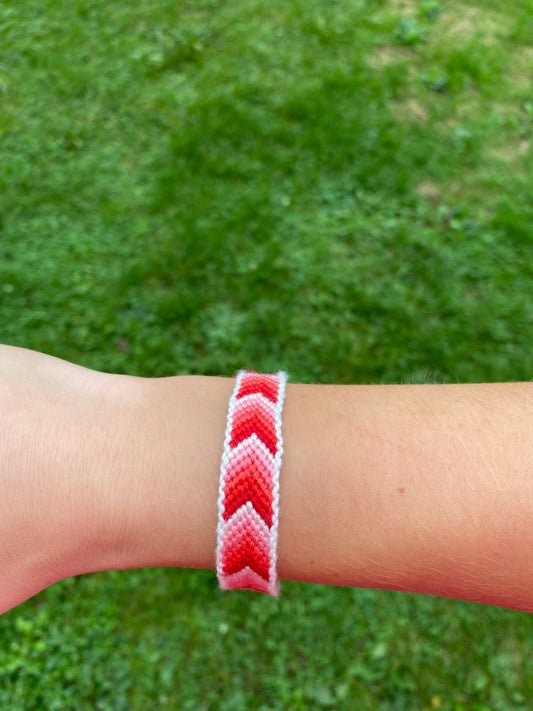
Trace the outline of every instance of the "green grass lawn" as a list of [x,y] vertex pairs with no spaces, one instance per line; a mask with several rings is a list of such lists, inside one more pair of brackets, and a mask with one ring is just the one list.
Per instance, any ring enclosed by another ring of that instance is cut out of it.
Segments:
[[[533,162],[533,15],[530,0],[441,0],[289,0],[279,3],[217,1],[3,0],[0,7],[0,341],[50,353],[93,368],[149,376],[189,373],[231,375],[239,367],[288,370],[293,382],[467,382],[532,379],[533,375]],[[449,599],[284,583],[279,601],[250,593],[222,594],[212,573],[159,569],[95,574],[64,581],[0,618],[0,704],[11,711],[151,710],[156,709],[296,711],[302,709],[527,711],[533,698],[533,616]]]

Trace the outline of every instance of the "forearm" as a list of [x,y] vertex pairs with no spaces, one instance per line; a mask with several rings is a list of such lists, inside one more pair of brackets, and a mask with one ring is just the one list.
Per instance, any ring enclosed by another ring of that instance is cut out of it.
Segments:
[[[296,386],[292,410],[288,404],[286,472],[295,485],[288,492],[289,503],[295,501],[308,480],[309,498],[301,500],[287,536],[299,546],[284,556],[290,564],[285,576],[325,583],[404,590],[448,596],[533,611],[533,555],[531,546],[533,522],[532,450],[533,384],[482,385]],[[297,529],[304,520],[310,535],[300,534]]]
[[[474,385],[376,385],[370,386],[288,385],[283,416],[284,453],[281,470],[278,569],[281,578],[329,584],[385,588],[436,594],[533,611],[533,478],[533,383]],[[151,379],[97,373],[35,352],[0,346],[0,387],[3,440],[0,456],[0,572],[5,583],[0,595],[1,612],[62,577],[96,570],[160,565],[215,568],[218,480],[229,399],[235,382],[229,378],[193,376]]]
[[[278,570],[281,578],[329,584],[396,589],[460,598],[533,611],[533,555],[531,546],[533,523],[533,440],[533,383],[510,384],[337,386],[288,384],[283,418],[284,452],[281,474]],[[212,568],[215,562],[217,488],[228,402],[233,386],[232,379],[195,376],[138,381],[143,400],[135,427],[132,468],[124,473],[124,494],[132,503],[128,530],[136,531],[125,565],[171,565]]]

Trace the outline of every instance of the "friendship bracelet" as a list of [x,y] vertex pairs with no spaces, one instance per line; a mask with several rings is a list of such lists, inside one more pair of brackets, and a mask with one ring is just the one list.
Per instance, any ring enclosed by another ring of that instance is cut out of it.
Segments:
[[218,580],[222,589],[250,589],[278,596],[279,590],[276,567],[279,512],[279,477],[283,451],[281,420],[287,374],[281,370],[276,374],[259,374],[253,371],[240,370],[237,375],[235,387],[229,402],[228,417],[221,465],[218,506],[217,548],[216,555]]

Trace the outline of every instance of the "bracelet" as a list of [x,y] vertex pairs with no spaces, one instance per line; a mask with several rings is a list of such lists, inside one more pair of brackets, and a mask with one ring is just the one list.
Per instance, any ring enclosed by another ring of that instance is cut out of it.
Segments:
[[251,589],[277,596],[280,590],[276,572],[279,511],[279,476],[283,451],[281,419],[287,374],[281,370],[276,374],[259,374],[253,371],[240,370],[237,375],[235,387],[229,402],[228,417],[221,465],[218,506],[217,549],[216,553],[218,581],[222,589]]

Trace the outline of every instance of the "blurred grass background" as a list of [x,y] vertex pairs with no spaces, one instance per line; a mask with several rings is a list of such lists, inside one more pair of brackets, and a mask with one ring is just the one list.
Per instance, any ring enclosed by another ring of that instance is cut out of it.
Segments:
[[[530,1],[344,0],[230,1],[10,0],[0,3],[0,313],[2,342],[46,352],[96,369],[148,376],[184,373],[230,375],[239,367],[288,370],[293,382],[467,382],[532,379],[533,180],[531,139],[533,123],[533,9]],[[213,573],[158,569],[94,574],[62,582],[0,618],[0,703],[11,711],[190,709],[194,711],[336,709],[527,711],[533,700],[532,615],[450,600],[389,592],[330,588],[285,582],[279,601],[244,593],[220,594]]]

